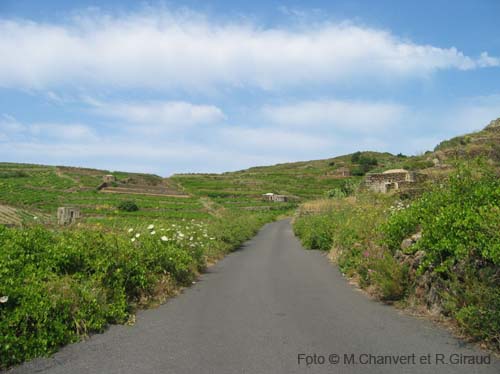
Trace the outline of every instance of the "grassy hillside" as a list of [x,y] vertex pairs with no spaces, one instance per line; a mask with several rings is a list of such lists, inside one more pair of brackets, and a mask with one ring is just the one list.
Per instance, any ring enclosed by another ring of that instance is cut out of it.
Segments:
[[442,142],[434,148],[434,155],[439,158],[443,159],[458,158],[473,158],[479,156],[486,157],[496,164],[500,164],[500,118],[493,121],[482,130],[477,132],[459,136],[453,138]]
[[[104,193],[96,189],[102,182],[102,176],[106,174],[114,174],[118,181],[126,180],[129,185],[146,187],[164,183],[161,177],[153,175],[106,171],[89,169],[6,163],[0,163],[0,204],[22,209],[36,216],[50,217],[49,222],[54,223],[57,207],[67,205],[79,207],[83,214],[82,223],[89,223],[107,225],[121,225],[138,223],[145,220],[182,218],[189,219],[203,219],[210,216],[198,198],[190,197],[154,196],[136,194],[120,194]],[[119,203],[128,200],[132,200],[140,207],[139,211],[131,213],[118,210]]]
[[[279,164],[271,166],[255,167],[239,171],[219,174],[176,174],[171,179],[183,186],[184,189],[194,196],[207,196],[227,207],[236,206],[244,206],[248,207],[258,205],[262,194],[270,192],[287,195],[300,201],[323,197],[327,191],[340,186],[346,178],[339,178],[335,172],[342,168],[348,168],[352,173],[351,180],[358,182],[366,171],[359,170],[362,165],[357,161],[352,161],[353,155],[347,155],[328,159]],[[407,158],[402,156],[395,156],[388,153],[368,152],[361,152],[361,163],[364,159],[375,160],[368,170],[375,170],[383,168],[399,167],[407,163]]]

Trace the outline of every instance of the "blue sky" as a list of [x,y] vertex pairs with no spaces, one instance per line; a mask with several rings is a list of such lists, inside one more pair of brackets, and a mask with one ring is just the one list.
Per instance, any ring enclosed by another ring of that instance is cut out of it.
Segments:
[[168,175],[177,172],[218,172],[281,162],[325,158],[361,150],[373,150],[415,154],[433,148],[440,140],[482,128],[500,113],[500,1],[428,1],[412,2],[390,1],[190,1],[176,2],[24,0],[0,0],[0,160],[94,167],[116,170],[140,171]]

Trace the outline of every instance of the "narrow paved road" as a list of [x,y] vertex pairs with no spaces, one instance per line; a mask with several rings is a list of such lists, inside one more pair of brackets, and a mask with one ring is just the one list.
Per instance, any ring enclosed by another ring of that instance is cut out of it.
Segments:
[[[68,346],[49,359],[39,359],[14,369],[13,373],[94,373],[98,374],[153,373],[195,374],[200,373],[257,373],[261,374],[304,373],[500,373],[500,363],[492,358],[490,365],[450,364],[434,365],[436,357],[447,360],[466,355],[482,355],[486,354],[461,343],[430,322],[403,315],[393,308],[371,300],[352,288],[320,252],[304,251],[293,235],[289,221],[281,221],[265,226],[258,235],[241,249],[228,256],[202,276],[198,283],[159,308],[140,312],[135,326],[112,326],[106,333],[94,336],[87,341]],[[344,360],[344,353],[349,360],[352,353],[356,362],[366,362],[370,355],[410,355],[403,364],[352,364]],[[308,366],[302,361],[299,365],[298,354],[315,354],[325,356],[326,363]],[[329,354],[339,354],[341,363],[334,365],[328,364]],[[431,364],[419,363],[420,356],[430,356]],[[414,365],[411,354],[416,354]]]

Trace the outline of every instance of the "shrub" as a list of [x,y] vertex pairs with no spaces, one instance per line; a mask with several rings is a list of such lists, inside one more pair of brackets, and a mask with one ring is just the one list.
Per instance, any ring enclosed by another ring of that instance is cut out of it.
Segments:
[[23,171],[13,170],[15,171],[0,171],[0,178],[23,178],[30,177],[28,176],[30,175]]
[[361,152],[359,151],[355,152],[355,153],[351,155],[351,162],[356,164],[357,163],[359,162],[361,156]]
[[306,248],[323,250],[327,251],[331,249],[332,243],[332,238],[331,223],[327,215],[314,215],[312,216],[299,217],[295,220],[294,227],[294,232],[300,237],[303,244]]
[[464,303],[464,305],[457,310],[455,316],[463,330],[474,338],[483,340],[496,349],[500,349],[500,287],[486,287],[481,284],[476,284],[476,287],[468,289],[468,304]]
[[446,285],[441,291],[440,297],[446,313],[457,319],[464,331],[474,338],[481,339],[496,349],[500,349],[500,281],[498,275],[498,270],[500,263],[500,187],[500,181],[494,171],[480,161],[467,165],[461,165],[445,184],[437,186],[425,194],[408,208],[394,213],[382,228],[387,246],[394,252],[404,238],[422,228],[422,237],[417,243],[410,247],[411,251],[425,250],[425,258],[420,267],[420,272],[427,271]]
[[415,249],[424,249],[427,253],[425,266],[434,266],[437,271],[445,272],[458,261],[462,260],[470,256],[490,261],[496,265],[500,264],[500,206],[500,180],[492,170],[483,165],[479,167],[467,166],[461,166],[457,172],[451,176],[447,184],[437,187],[426,193],[406,210],[393,215],[383,228],[389,248],[394,251],[405,237],[415,232],[417,227],[421,227],[423,234]]
[[342,188],[335,188],[333,189],[329,190],[324,194],[329,198],[342,198],[348,196],[340,189]]
[[372,264],[373,272],[371,278],[381,294],[380,296],[383,300],[392,301],[399,300],[404,297],[407,290],[408,282],[408,268],[406,265],[402,265],[397,262],[392,255],[385,253],[382,258],[374,260]]
[[139,208],[135,202],[131,201],[123,201],[118,205],[118,209],[122,211],[129,212],[134,212],[139,210]]
[[376,158],[363,155],[359,152],[356,152],[351,158],[352,162],[359,165],[352,169],[351,173],[356,176],[362,176],[379,164]]
[[60,346],[78,340],[82,335],[103,330],[108,324],[125,322],[137,303],[163,295],[156,295],[159,285],[167,283],[171,286],[190,284],[199,270],[205,266],[208,257],[218,257],[233,249],[252,236],[261,225],[275,217],[270,213],[260,214],[246,213],[237,215],[228,212],[208,223],[180,221],[164,227],[155,224],[143,229],[131,228],[122,234],[76,229],[54,231],[41,227],[19,229],[0,227],[0,297],[8,295],[8,301],[0,303],[0,369],[23,361],[52,353]]

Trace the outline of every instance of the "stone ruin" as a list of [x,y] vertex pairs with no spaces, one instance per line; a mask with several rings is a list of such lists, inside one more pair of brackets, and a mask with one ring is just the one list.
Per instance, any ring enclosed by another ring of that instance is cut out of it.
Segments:
[[108,174],[109,175],[104,175],[103,178],[103,183],[112,183],[116,181],[116,179],[114,175]]
[[326,175],[327,176],[334,179],[339,179],[351,177],[351,172],[349,168],[345,167],[339,167],[338,169],[331,171],[327,172]]
[[75,223],[80,217],[81,219],[81,213],[79,208],[73,207],[59,207],[57,210],[57,221],[59,225],[69,225]]
[[268,201],[277,202],[286,202],[288,201],[288,197],[286,195],[282,195],[271,193],[267,193],[262,195],[264,200]]
[[364,182],[364,186],[368,189],[375,192],[386,193],[393,191],[410,188],[416,183],[423,181],[425,179],[425,175],[403,169],[391,169],[393,170],[388,170],[381,173],[371,173],[366,175]]

